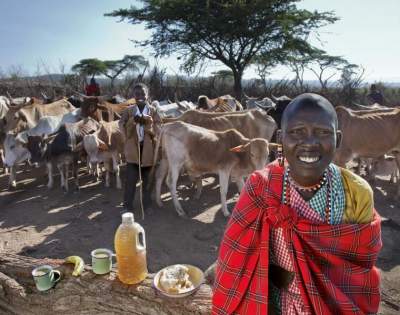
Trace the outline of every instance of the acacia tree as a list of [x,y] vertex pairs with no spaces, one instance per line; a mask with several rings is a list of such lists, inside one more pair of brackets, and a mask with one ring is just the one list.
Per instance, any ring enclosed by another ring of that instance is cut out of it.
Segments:
[[120,18],[133,24],[144,23],[147,29],[154,31],[148,40],[136,41],[139,45],[150,46],[154,49],[156,56],[168,56],[175,53],[184,61],[183,68],[193,69],[206,60],[217,61],[221,62],[231,69],[234,77],[234,90],[236,97],[240,97],[242,93],[241,79],[245,69],[255,61],[255,57],[262,55],[267,56],[270,52],[275,51],[284,46],[287,41],[291,41],[296,38],[303,38],[320,27],[336,21],[337,17],[331,12],[312,12],[297,8],[295,3],[299,0],[173,0],[169,1],[161,0],[141,0],[143,7],[132,6],[128,9],[120,9],[104,15]]
[[331,56],[327,54],[323,51],[317,51],[312,57],[313,61],[311,66],[307,66],[315,75],[318,79],[322,90],[326,90],[329,81],[332,77],[336,75],[336,72],[326,75],[326,70],[334,70],[341,71],[349,63],[343,57],[339,56]]
[[90,58],[86,59],[83,59],[79,61],[80,62],[72,66],[72,71],[77,72],[82,75],[86,76],[90,76],[93,78],[97,75],[103,74],[107,71],[107,67],[104,63],[104,62],[96,58]]
[[111,80],[111,88],[113,88],[115,79],[124,72],[128,70],[137,71],[148,66],[148,62],[143,56],[139,55],[126,55],[120,60],[107,60],[103,62],[106,67],[106,71],[102,73]]
[[142,68],[146,69],[148,65],[148,61],[144,57],[140,55],[125,55],[122,59],[118,60],[107,60],[103,61],[96,58],[83,59],[78,63],[72,66],[72,71],[76,72],[83,76],[92,76],[92,78],[97,75],[103,75],[107,77],[111,80],[111,89],[113,89],[115,79],[123,73],[129,70],[137,71]]

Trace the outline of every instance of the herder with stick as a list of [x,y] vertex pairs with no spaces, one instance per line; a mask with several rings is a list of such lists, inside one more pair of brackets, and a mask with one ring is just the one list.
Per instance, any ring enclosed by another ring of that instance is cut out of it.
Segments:
[[149,175],[153,163],[153,159],[155,140],[155,136],[158,132],[157,129],[161,122],[161,119],[156,110],[153,106],[149,104],[149,91],[147,86],[142,83],[134,85],[134,96],[136,104],[128,107],[122,114],[119,124],[121,130],[125,137],[125,157],[127,161],[124,191],[124,211],[134,212],[133,205],[135,194],[137,181],[141,180],[141,191],[143,195],[143,204],[141,199],[141,208],[150,215],[152,211],[151,206],[151,191],[148,187]]

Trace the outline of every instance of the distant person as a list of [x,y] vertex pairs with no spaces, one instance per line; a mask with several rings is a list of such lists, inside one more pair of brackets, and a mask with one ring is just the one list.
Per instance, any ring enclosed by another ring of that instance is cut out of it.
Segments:
[[368,99],[372,105],[373,104],[378,103],[379,105],[383,105],[383,95],[381,91],[377,89],[376,85],[375,84],[371,84],[369,94],[367,95]]
[[100,89],[99,85],[96,81],[95,78],[91,78],[90,83],[90,84],[86,86],[86,95],[89,96],[99,96],[100,94]]

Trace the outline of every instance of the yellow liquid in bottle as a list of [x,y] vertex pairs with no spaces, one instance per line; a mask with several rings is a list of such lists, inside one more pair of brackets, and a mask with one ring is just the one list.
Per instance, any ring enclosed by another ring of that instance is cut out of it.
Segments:
[[121,224],[117,230],[114,242],[118,267],[117,268],[117,274],[120,281],[126,284],[136,284],[144,280],[147,276],[148,272],[146,258],[146,249],[137,250],[136,247],[137,242],[136,240],[139,236],[135,225]]

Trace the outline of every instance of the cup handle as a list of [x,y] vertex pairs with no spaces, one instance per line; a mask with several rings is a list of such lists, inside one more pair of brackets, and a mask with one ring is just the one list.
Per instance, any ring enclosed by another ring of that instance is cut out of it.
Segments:
[[57,270],[52,270],[51,281],[54,283],[58,283],[56,282],[60,281],[61,277],[61,272]]

